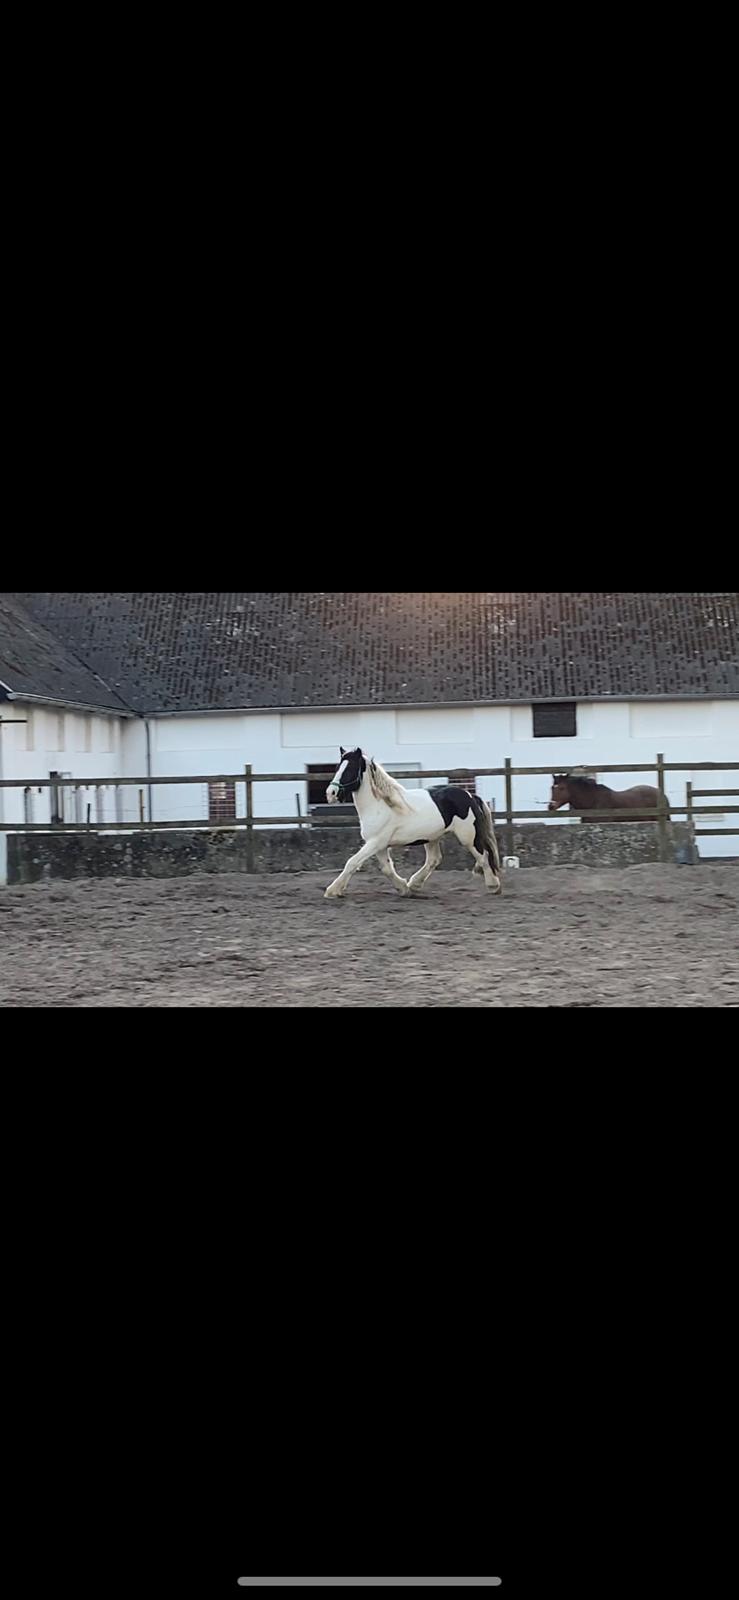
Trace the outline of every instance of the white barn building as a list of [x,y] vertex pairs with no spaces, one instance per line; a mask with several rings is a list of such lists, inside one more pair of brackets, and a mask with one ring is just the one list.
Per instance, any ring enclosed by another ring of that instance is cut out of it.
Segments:
[[[668,799],[683,806],[687,779],[699,787],[739,787],[739,773],[699,774],[693,762],[739,760],[739,596],[733,594],[247,593],[237,594],[27,593],[0,596],[0,777],[25,780],[25,788],[0,789],[0,822],[51,821],[50,800],[68,821],[103,821],[137,821],[141,802],[136,788],[116,788],[115,778],[203,774],[203,784],[144,787],[145,817],[155,820],[225,819],[244,812],[244,789],[206,781],[251,766],[254,772],[301,772],[301,784],[258,784],[255,789],[255,814],[267,818],[297,814],[296,790],[303,813],[324,796],[310,772],[336,767],[340,746],[360,745],[390,768],[472,771],[504,764],[562,770],[572,766],[654,761],[658,752],[681,769],[666,775]],[[550,784],[545,776],[514,779],[514,808],[546,810]],[[701,837],[701,855],[739,855],[738,836]],[[480,777],[477,791],[504,812],[504,779]],[[58,790],[33,791],[33,783],[60,773]],[[111,785],[72,791],[71,781],[90,777]],[[739,823],[729,806],[711,825]],[[614,788],[651,779],[608,778]]]

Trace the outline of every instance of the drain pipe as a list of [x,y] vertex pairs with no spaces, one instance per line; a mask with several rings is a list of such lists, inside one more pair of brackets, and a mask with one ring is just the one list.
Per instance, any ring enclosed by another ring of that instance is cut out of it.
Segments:
[[152,808],[151,761],[151,745],[150,724],[148,718],[144,718],[146,737],[146,764],[147,777],[149,781],[147,785],[148,801],[148,818],[150,823],[153,821]]

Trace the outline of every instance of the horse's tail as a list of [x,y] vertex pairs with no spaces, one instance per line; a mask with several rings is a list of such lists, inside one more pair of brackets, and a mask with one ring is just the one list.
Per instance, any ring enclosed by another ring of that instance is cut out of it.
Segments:
[[492,870],[500,879],[501,869],[499,852],[493,824],[492,814],[487,803],[475,794],[470,797],[479,833]]

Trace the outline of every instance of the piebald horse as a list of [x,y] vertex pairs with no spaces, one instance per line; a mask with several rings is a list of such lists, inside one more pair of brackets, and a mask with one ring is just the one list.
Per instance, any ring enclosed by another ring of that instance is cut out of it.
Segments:
[[[445,833],[452,832],[473,856],[487,887],[495,894],[501,893],[500,861],[490,809],[483,800],[459,786],[449,785],[427,790],[408,791],[375,760],[368,758],[360,748],[347,751],[340,747],[340,764],[326,792],[327,802],[335,803],[351,795],[358,814],[363,844],[325,891],[325,898],[342,897],[354,873],[368,860],[376,855],[382,873],[390,878],[398,892],[405,895],[424,884],[443,857],[439,841]],[[426,852],[425,864],[406,881],[396,872],[389,846],[402,846],[423,842]]]

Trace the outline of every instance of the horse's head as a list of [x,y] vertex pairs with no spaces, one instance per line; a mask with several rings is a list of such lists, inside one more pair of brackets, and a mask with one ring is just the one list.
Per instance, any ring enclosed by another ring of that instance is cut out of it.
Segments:
[[548,811],[554,811],[571,802],[569,774],[564,773],[552,774],[553,782],[551,795],[548,807]]
[[326,796],[328,803],[335,803],[343,799],[347,800],[360,787],[368,763],[360,747],[347,752],[340,746],[340,763],[332,780],[327,789]]

